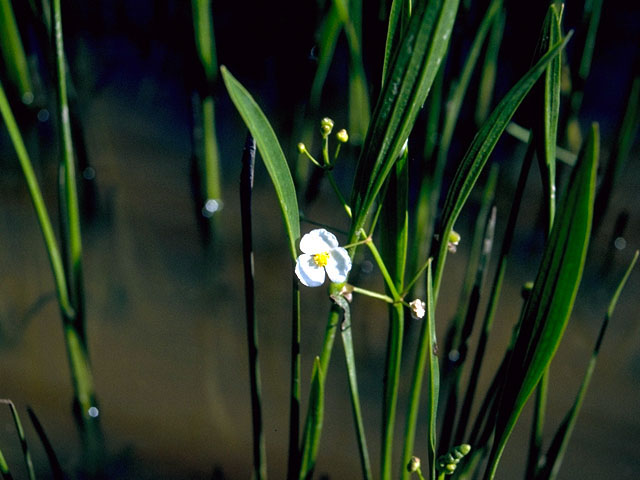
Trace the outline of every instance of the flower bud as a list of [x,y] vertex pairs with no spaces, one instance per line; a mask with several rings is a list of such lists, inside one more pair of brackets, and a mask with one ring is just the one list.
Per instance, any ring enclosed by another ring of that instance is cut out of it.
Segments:
[[297,146],[298,151],[300,154],[304,154],[306,151],[306,147],[304,143],[300,142]]
[[348,141],[349,137],[347,132],[346,129],[341,129],[336,133],[336,137],[338,141],[342,143],[346,143]]
[[331,132],[334,126],[334,122],[331,118],[326,117],[321,120],[321,130],[323,137],[324,137],[328,136]]
[[448,240],[448,248],[449,252],[454,253],[456,252],[457,248],[458,245],[461,239],[461,238],[460,234],[459,234],[453,230],[451,230]]
[[420,319],[424,318],[426,311],[426,306],[425,302],[424,302],[419,299],[415,299],[415,300],[409,303],[410,308],[411,310],[411,314],[414,319]]
[[415,472],[420,469],[421,465],[421,463],[420,458],[416,457],[417,456],[412,456],[407,466],[407,471],[411,473]]

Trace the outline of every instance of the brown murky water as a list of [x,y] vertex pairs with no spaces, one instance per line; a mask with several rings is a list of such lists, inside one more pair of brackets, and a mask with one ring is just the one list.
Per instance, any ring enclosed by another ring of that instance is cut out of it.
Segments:
[[[97,220],[84,226],[85,264],[89,338],[102,420],[109,452],[108,466],[114,478],[210,478],[216,468],[230,479],[251,477],[251,433],[241,263],[237,182],[243,132],[231,132],[238,117],[221,119],[226,182],[221,234],[212,252],[202,249],[194,219],[188,176],[189,141],[187,128],[177,124],[165,91],[157,86],[127,83],[108,86],[83,105],[89,155],[98,174],[100,208]],[[35,409],[58,450],[65,469],[71,474],[79,462],[79,443],[70,412],[71,389],[51,274],[30,202],[13,158],[9,155],[2,160],[5,171],[0,181],[0,396],[13,399],[22,414],[27,403]],[[612,323],[560,477],[564,479],[636,478],[640,472],[640,415],[640,340],[636,298],[640,283],[637,271],[631,278]],[[283,478],[286,467],[290,293],[291,268],[278,207],[263,169],[259,166],[255,198],[256,272],[268,459],[271,478]],[[553,431],[577,392],[609,297],[640,238],[636,201],[627,233],[628,247],[610,258],[603,255],[613,220],[601,228],[569,328],[552,367],[548,424]],[[376,466],[386,328],[385,309],[366,298],[353,303],[355,343],[364,413],[372,456]],[[328,379],[325,429],[316,473],[336,479],[360,477],[341,346],[337,342]],[[500,309],[487,367],[497,366],[518,312],[520,284],[534,275],[533,266],[540,254],[538,246],[519,236],[518,255],[510,264],[509,284]],[[312,357],[320,351],[328,302],[322,289],[303,291],[303,375],[307,386]],[[467,253],[464,241],[458,254],[449,258],[439,315],[441,324],[453,314]],[[504,457],[498,479],[521,478],[530,416],[528,408]],[[0,415],[0,445],[19,478],[23,476],[18,444],[8,411]],[[309,216],[334,223],[335,204],[323,203],[306,212]],[[54,173],[48,166],[41,173],[51,211],[55,211]],[[40,474],[49,475],[32,428],[26,428]],[[636,174],[622,177],[621,191],[638,192],[640,180]],[[535,208],[528,208],[520,224],[536,224],[537,206],[533,189],[529,197]],[[509,201],[506,194],[497,204],[504,220]],[[463,240],[471,222],[466,217],[459,222]],[[502,178],[502,190],[509,194],[514,179]],[[613,212],[625,207],[621,194],[614,199]],[[628,170],[640,168],[636,157]]]

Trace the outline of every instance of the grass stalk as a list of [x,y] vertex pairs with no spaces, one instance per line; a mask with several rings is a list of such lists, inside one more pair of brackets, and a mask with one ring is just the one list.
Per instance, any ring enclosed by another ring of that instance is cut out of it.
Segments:
[[33,88],[27,59],[12,6],[11,0],[0,0],[0,57],[4,60],[4,64],[10,81],[17,88],[23,103],[30,104],[34,98]]
[[261,388],[258,349],[258,327],[255,306],[255,298],[254,269],[252,233],[252,211],[251,202],[255,161],[256,145],[254,138],[248,134],[242,158],[242,166],[240,186],[244,278],[246,316],[250,382],[252,413],[254,477],[258,480],[265,480],[267,476],[266,449],[262,421]]

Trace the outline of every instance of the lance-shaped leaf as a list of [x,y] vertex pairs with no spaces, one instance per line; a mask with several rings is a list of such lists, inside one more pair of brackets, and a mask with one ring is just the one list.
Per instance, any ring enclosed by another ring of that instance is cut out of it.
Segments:
[[494,476],[499,460],[507,441],[524,406],[554,356],[567,324],[582,276],[592,222],[597,162],[599,153],[599,135],[597,125],[594,124],[579,156],[578,162],[573,171],[568,190],[559,209],[538,273],[531,295],[526,305],[504,385],[496,427],[496,440],[490,456],[485,478],[490,480]]
[[593,374],[604,335],[620,295],[632,270],[637,262],[639,253],[637,250],[626,272],[618,286],[611,300],[604,319],[582,383],[573,405],[567,413],[563,421],[555,435],[547,453],[545,466],[541,469],[536,476],[536,480],[554,480],[557,476],[579,412],[587,389],[590,383]]
[[[561,76],[562,62],[562,54],[560,53],[550,62],[544,76],[544,83],[539,85],[538,92],[543,101],[538,104],[542,106],[533,127],[533,133],[536,144],[537,155],[540,167],[543,187],[543,198],[547,212],[549,231],[552,225],[555,213],[556,193],[555,179],[556,161],[556,143],[560,101]],[[562,13],[553,2],[549,8],[543,27],[541,38],[538,47],[538,57],[547,51],[562,38],[560,22]]]
[[367,214],[410,133],[439,68],[448,45],[459,2],[459,0],[436,0],[427,2],[421,2],[416,6],[406,31],[391,61],[382,91],[377,104],[365,141],[356,172],[351,204],[354,212],[354,219],[352,225],[352,237],[364,225]]
[[296,242],[300,235],[299,212],[295,189],[289,168],[283,152],[272,127],[263,112],[248,92],[223,65],[221,73],[228,92],[233,102],[255,140],[259,151],[275,188],[282,212],[289,239],[290,248],[292,257],[295,261],[297,255]]
[[440,247],[437,257],[434,282],[434,292],[437,300],[447,249],[447,240],[460,213],[496,144],[518,107],[550,62],[561,50],[565,46],[571,35],[569,34],[562,42],[557,44],[536,63],[516,84],[501,101],[476,135],[459,165],[446,198],[441,216],[439,233]]

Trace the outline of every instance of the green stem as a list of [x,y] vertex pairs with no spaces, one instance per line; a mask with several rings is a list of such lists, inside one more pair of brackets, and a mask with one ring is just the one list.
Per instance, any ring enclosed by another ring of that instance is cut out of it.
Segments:
[[385,283],[389,290],[392,296],[396,302],[401,300],[394,283],[382,259],[378,250],[373,242],[367,242],[366,244],[370,250],[383,276]]
[[350,207],[341,193],[339,189],[331,171],[330,170],[326,170],[327,177],[329,180],[341,204],[345,210],[349,218],[352,218],[352,212]]
[[350,288],[354,293],[358,293],[367,296],[379,299],[387,303],[392,304],[396,303],[393,298],[386,295],[375,292],[365,289],[354,286],[350,286]]
[[387,359],[385,363],[387,367],[385,374],[384,389],[381,465],[381,478],[384,480],[391,480],[393,438],[394,432],[399,381],[402,352],[402,345],[404,326],[404,307],[400,304],[395,304],[390,306],[389,314],[390,318],[389,332],[387,346]]

